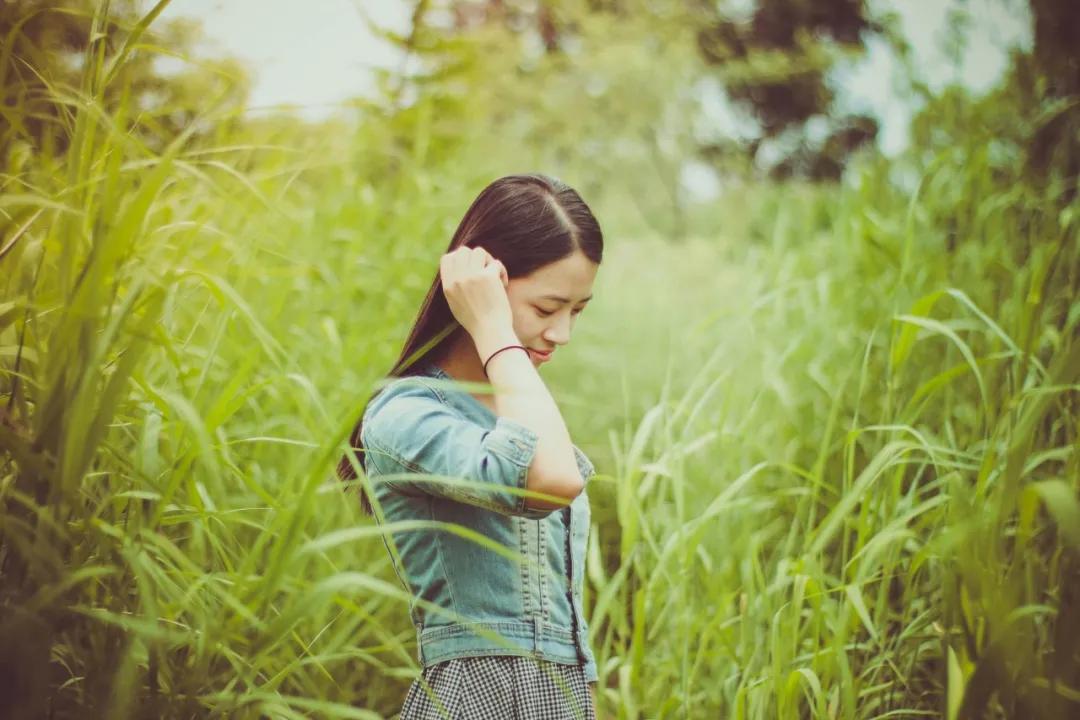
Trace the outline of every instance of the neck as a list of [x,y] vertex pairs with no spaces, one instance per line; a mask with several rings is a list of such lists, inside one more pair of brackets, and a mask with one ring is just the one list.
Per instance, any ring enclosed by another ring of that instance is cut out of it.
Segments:
[[471,336],[460,327],[448,339],[445,347],[435,360],[437,365],[455,380],[484,383],[489,381],[483,372],[483,365]]

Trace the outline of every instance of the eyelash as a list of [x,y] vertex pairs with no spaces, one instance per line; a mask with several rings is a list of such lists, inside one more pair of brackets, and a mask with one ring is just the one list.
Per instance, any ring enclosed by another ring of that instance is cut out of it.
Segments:
[[[536,308],[537,313],[542,317],[548,317],[554,314],[554,312],[548,312],[544,311],[539,308]],[[571,314],[573,315],[577,315],[584,311],[582,308],[577,310],[573,310]]]

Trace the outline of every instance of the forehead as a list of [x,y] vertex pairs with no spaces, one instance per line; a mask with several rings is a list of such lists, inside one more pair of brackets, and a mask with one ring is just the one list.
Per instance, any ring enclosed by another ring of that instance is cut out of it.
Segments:
[[536,296],[551,294],[567,298],[574,302],[580,302],[592,294],[592,288],[599,266],[578,251],[571,255],[538,268],[530,274],[514,281]]

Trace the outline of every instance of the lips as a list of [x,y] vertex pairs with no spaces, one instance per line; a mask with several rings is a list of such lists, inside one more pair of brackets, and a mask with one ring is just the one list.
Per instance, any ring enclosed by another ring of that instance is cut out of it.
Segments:
[[554,350],[548,351],[541,351],[533,348],[529,348],[532,352],[540,357],[545,359],[549,358],[553,354]]

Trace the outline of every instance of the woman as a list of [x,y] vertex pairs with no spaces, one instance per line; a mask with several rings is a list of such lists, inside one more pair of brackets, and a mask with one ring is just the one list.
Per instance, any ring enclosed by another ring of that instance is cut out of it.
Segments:
[[[364,506],[384,522],[426,521],[392,533],[387,545],[401,580],[414,596],[409,612],[417,631],[419,659],[424,669],[406,696],[401,718],[520,718],[524,720],[594,718],[596,667],[583,614],[582,593],[590,511],[584,484],[595,472],[589,459],[572,443],[560,411],[537,371],[569,339],[577,315],[587,306],[602,254],[602,232],[588,207],[571,187],[544,175],[514,175],[497,179],[482,191],[462,218],[388,383],[370,399],[351,438],[374,497],[364,496]],[[343,480],[357,477],[347,454],[337,468]],[[470,393],[459,382],[479,383]]]

